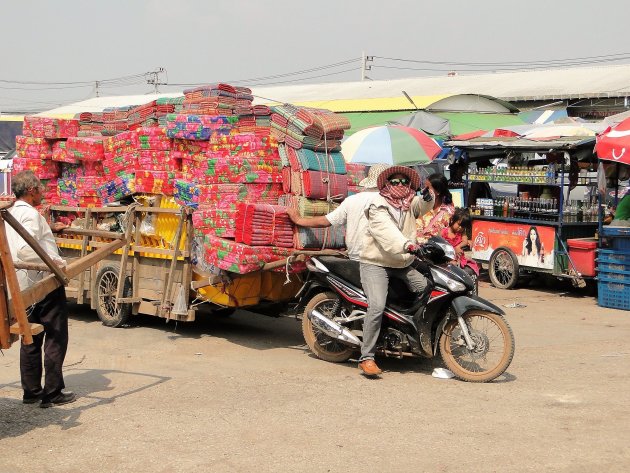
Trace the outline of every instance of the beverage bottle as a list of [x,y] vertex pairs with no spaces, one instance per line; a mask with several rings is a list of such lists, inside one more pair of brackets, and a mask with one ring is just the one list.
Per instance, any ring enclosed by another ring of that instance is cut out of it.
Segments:
[[508,217],[509,207],[508,199],[506,197],[503,202],[503,203],[502,211],[503,217]]
[[579,222],[583,222],[583,219],[584,215],[582,201],[578,201],[577,205],[576,216],[576,221]]

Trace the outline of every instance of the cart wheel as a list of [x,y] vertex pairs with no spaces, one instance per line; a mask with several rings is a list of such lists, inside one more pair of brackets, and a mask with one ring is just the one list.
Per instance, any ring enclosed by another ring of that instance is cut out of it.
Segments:
[[501,247],[495,250],[492,254],[489,263],[489,276],[492,283],[495,287],[503,289],[512,289],[517,283],[519,275],[519,266],[516,255],[509,248]]
[[[118,284],[119,270],[119,266],[115,264],[107,264],[98,271],[96,278],[96,293],[97,300],[96,307],[97,315],[104,325],[110,327],[120,327],[127,323],[128,319],[131,314],[131,303],[126,303],[120,304],[116,303],[116,295]],[[123,297],[127,297],[131,296],[131,282],[126,278],[123,290]]]

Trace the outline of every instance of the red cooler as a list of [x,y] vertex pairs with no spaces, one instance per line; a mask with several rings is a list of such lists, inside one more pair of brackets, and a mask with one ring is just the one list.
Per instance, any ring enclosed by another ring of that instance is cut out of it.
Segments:
[[595,238],[578,238],[576,239],[568,239],[567,242],[569,255],[577,270],[583,276],[596,276],[595,264],[597,241]]

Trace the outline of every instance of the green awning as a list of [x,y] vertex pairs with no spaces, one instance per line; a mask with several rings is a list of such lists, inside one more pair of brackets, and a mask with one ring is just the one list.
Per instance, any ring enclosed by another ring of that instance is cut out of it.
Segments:
[[473,132],[479,130],[490,131],[503,126],[522,125],[527,123],[515,114],[501,114],[485,113],[463,112],[431,112],[445,119],[449,120],[451,132],[452,136]]
[[[452,136],[468,133],[479,130],[489,131],[502,126],[522,125],[527,123],[516,114],[500,113],[451,112],[430,112],[440,117],[449,120],[451,132]],[[372,126],[380,126],[385,125],[390,121],[394,121],[399,118],[410,114],[413,111],[397,111],[393,112],[373,112],[341,113],[350,120],[351,128],[344,133],[346,137],[351,135],[361,129]]]
[[349,136],[361,129],[372,126],[379,126],[386,125],[388,121],[392,121],[402,116],[408,115],[411,111],[397,111],[393,112],[368,112],[346,113],[341,114],[349,119],[352,127],[344,133],[345,137]]

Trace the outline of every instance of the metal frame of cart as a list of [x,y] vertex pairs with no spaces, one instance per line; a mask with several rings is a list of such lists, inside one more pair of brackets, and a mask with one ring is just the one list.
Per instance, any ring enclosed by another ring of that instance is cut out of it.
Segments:
[[[475,225],[480,226],[483,221],[487,229],[505,235],[504,241],[511,241],[519,235],[514,233],[523,233],[523,228],[540,227],[548,233],[553,232],[553,263],[522,264],[513,246],[487,247],[491,250],[491,254],[473,251],[473,258],[481,263],[487,264],[490,277],[495,286],[508,289],[516,285],[520,276],[527,273],[545,273],[560,278],[569,278],[574,284],[582,287],[585,279],[577,270],[569,255],[566,244],[566,239],[593,236],[597,230],[598,222],[567,222],[564,213],[564,203],[570,192],[568,174],[571,163],[584,162],[597,163],[593,151],[595,137],[570,137],[554,140],[536,141],[519,138],[499,138],[492,137],[475,139],[467,141],[451,141],[444,144],[463,150],[462,157],[468,169],[470,164],[482,160],[504,159],[519,155],[528,163],[544,164],[542,158],[534,160],[525,158],[524,154],[534,156],[546,156],[551,153],[560,153],[563,157],[552,182],[533,182],[534,178],[510,181],[503,180],[493,181],[484,179],[480,182],[522,185],[537,187],[553,187],[558,189],[558,208],[556,214],[548,214],[546,220],[534,218],[542,214],[535,212],[522,212],[513,217],[473,215],[473,247],[484,242],[475,240]],[[465,181],[467,191],[470,183],[467,171]],[[593,185],[597,182],[593,180],[589,185]]]

